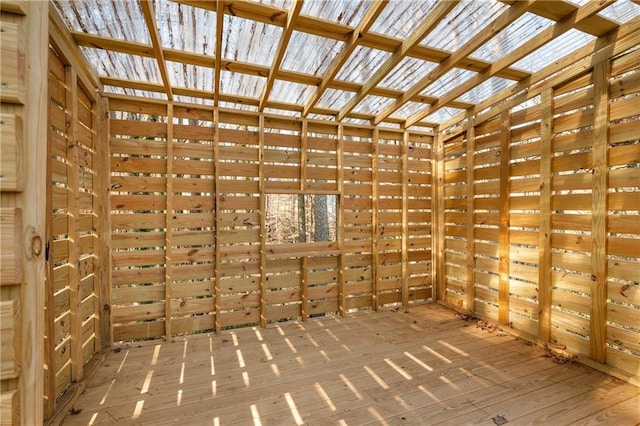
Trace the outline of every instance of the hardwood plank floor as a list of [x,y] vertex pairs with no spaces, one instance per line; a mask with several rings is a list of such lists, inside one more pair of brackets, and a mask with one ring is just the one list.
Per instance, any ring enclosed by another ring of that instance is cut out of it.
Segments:
[[111,424],[188,425],[358,425],[369,424],[396,425],[471,424],[494,425],[504,421],[511,425],[539,424],[552,425],[574,424],[587,425],[599,424],[636,425],[640,422],[640,388],[619,381],[582,365],[554,363],[541,349],[509,336],[490,333],[460,319],[450,309],[430,303],[405,309],[351,314],[345,318],[318,318],[303,322],[282,323],[265,329],[249,328],[228,331],[220,335],[196,335],[178,342],[125,346],[111,352],[93,378],[65,421],[67,425]]

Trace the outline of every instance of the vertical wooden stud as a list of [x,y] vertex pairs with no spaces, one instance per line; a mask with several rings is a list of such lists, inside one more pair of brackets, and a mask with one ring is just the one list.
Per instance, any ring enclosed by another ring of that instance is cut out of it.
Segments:
[[308,257],[304,255],[301,259],[301,315],[302,321],[306,321],[309,315],[308,306]]
[[509,250],[510,236],[509,230],[510,226],[510,135],[510,114],[509,110],[504,110],[501,115],[500,152],[500,216],[499,239],[499,270],[498,319],[501,324],[508,324],[509,320],[509,294],[510,258]]
[[44,293],[45,261],[46,196],[47,186],[46,172],[47,150],[47,108],[48,10],[49,4],[45,2],[28,2],[28,12],[26,22],[27,45],[26,70],[27,91],[26,114],[22,116],[28,124],[25,135],[26,181],[23,191],[17,198],[17,206],[23,210],[23,228],[22,235],[25,240],[25,258],[23,258],[23,281],[21,290],[22,330],[22,369],[19,386],[20,392],[19,399],[21,422],[26,425],[43,424],[43,377],[42,373],[44,346]]
[[475,192],[475,127],[471,126],[467,129],[466,140],[466,203],[467,212],[466,219],[467,224],[466,245],[466,287],[465,291],[466,295],[465,307],[468,312],[475,312],[475,210],[475,204],[474,200]]
[[48,105],[47,124],[47,157],[46,166],[47,170],[46,177],[47,180],[46,185],[46,239],[49,252],[46,259],[45,284],[45,330],[44,363],[47,367],[47,371],[44,375],[44,394],[45,398],[44,411],[45,418],[51,418],[55,411],[56,366],[55,357],[55,309],[54,286],[54,263],[51,257],[51,248],[53,241],[53,193],[52,188],[53,184],[51,126],[51,115],[50,108],[51,98],[47,89],[47,101]]
[[307,188],[307,164],[308,134],[308,123],[306,119],[302,119],[301,138],[300,175],[300,190],[304,192]]
[[69,243],[68,250],[68,256],[70,267],[68,286],[70,290],[70,309],[71,359],[71,379],[77,381],[81,379],[83,375],[82,342],[82,327],[79,260],[80,254],[78,226],[79,222],[79,151],[77,138],[78,114],[78,88],[76,71],[71,67],[66,67],[65,76],[67,86],[66,97],[67,121],[67,174],[67,210]]
[[592,216],[592,243],[591,264],[592,272],[591,295],[590,330],[590,358],[602,363],[606,363],[606,345],[607,335],[606,331],[608,286],[607,285],[607,244],[608,180],[609,116],[609,91],[610,63],[606,60],[595,65],[593,70],[594,88],[594,117],[593,140],[593,188],[592,195],[593,199]]
[[445,301],[446,285],[444,251],[445,232],[444,223],[444,147],[442,136],[437,129],[434,141],[434,146],[432,152],[432,183],[432,267],[435,276],[432,281],[435,288],[435,300]]
[[409,244],[408,237],[408,158],[409,133],[406,129],[403,133],[403,137],[401,149],[402,175],[402,229],[401,268],[401,296],[403,306],[407,307],[409,303],[408,266],[408,248]]
[[379,131],[376,127],[373,132],[372,147],[372,199],[371,226],[372,248],[372,308],[377,311],[379,307],[378,274],[379,257],[378,244],[378,237],[379,231],[378,226],[378,210],[379,206],[378,191],[378,164],[379,148],[378,144],[379,138]]
[[538,337],[544,342],[551,341],[552,265],[551,240],[552,236],[552,214],[551,207],[552,185],[552,166],[553,110],[553,88],[548,88],[541,93],[541,130],[540,153],[540,201],[539,226],[538,295]]
[[171,319],[172,315],[172,291],[173,275],[172,273],[173,255],[173,161],[174,157],[173,152],[173,102],[168,100],[167,107],[167,121],[166,154],[166,195],[165,234],[165,341],[172,342],[173,340],[172,323]]
[[264,164],[264,130],[265,124],[264,115],[260,113],[259,120],[259,185],[260,219],[260,233],[259,231],[260,247],[259,254],[260,258],[259,262],[260,278],[260,323],[262,328],[266,327],[266,277],[266,200],[265,187]]
[[344,183],[344,126],[342,124],[338,125],[337,150],[337,162],[336,166],[337,180],[337,189],[338,193],[337,198],[337,238],[339,253],[338,285],[339,297],[339,311],[342,316],[346,316],[347,310],[346,291],[344,282],[345,270],[344,239],[344,207],[343,203]]
[[98,131],[99,137],[96,145],[97,171],[96,182],[100,207],[99,211],[98,240],[99,248],[98,252],[100,273],[101,277],[99,299],[100,311],[101,349],[110,348],[113,344],[111,308],[112,274],[111,249],[111,207],[110,203],[111,179],[110,167],[109,118],[109,103],[108,98],[101,98],[99,106]]
[[215,194],[215,236],[214,240],[215,248],[214,292],[215,304],[215,327],[217,335],[221,333],[221,303],[220,299],[221,295],[221,255],[219,243],[220,239],[221,213],[220,200],[221,200],[220,191],[220,178],[219,167],[220,163],[219,158],[220,131],[219,118],[219,111],[217,107],[214,107],[214,164]]

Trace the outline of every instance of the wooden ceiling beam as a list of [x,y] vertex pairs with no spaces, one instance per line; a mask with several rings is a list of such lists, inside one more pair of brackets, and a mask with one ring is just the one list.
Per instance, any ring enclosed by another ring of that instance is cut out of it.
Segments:
[[141,0],[140,4],[145,20],[145,21],[152,43],[154,55],[157,62],[168,99],[168,100],[172,100],[172,91],[170,81],[167,73],[167,69],[161,42],[156,23],[155,14],[152,3],[148,0]]
[[434,69],[416,83],[375,117],[373,124],[376,125],[388,117],[448,72],[453,69],[460,66],[460,64],[464,59],[498,34],[505,28],[527,12],[537,2],[535,0],[517,2],[490,23],[482,30],[443,61]]
[[369,30],[388,3],[388,0],[382,0],[373,3],[368,9],[364,16],[339,54],[334,60],[318,85],[310,99],[308,101],[303,111],[303,116],[307,116],[309,112],[316,104],[323,94],[340,71],[353,52],[359,44],[361,39]]
[[[158,93],[165,93],[163,84],[138,81],[102,76],[99,80],[103,85],[137,90],[141,90]],[[173,86],[172,89],[174,95],[190,97],[200,99],[214,100],[214,95],[213,93],[195,89]],[[240,105],[247,105],[258,107],[260,102],[257,98],[244,97],[238,95],[219,93],[219,101],[233,103]],[[270,101],[264,107],[269,108],[278,109],[302,113],[303,109],[302,105],[274,101]],[[336,116],[339,111],[334,109],[315,107],[309,113],[331,116]],[[352,113],[347,117],[361,120],[370,121],[374,118],[374,114],[358,113]],[[391,118],[385,122],[399,125],[404,123],[403,119]],[[435,127],[436,124],[423,121],[418,124],[424,127]],[[112,93],[106,93],[107,96],[112,96]]]
[[[547,1],[540,2],[536,4],[531,8],[530,12],[540,16],[557,22],[578,9],[578,6],[569,2],[560,0],[551,2]],[[579,30],[598,37],[616,28],[617,24],[605,17],[597,15],[593,15],[576,24],[575,28]],[[500,0],[506,4],[510,4],[519,3],[516,0]]]
[[[231,15],[272,25],[285,27],[287,10],[268,5],[250,1],[228,1],[220,0],[224,5],[224,12]],[[301,15],[298,20],[296,30],[302,32],[340,41],[348,42],[353,34],[354,28],[346,25],[305,15]],[[359,45],[390,52],[394,51],[402,44],[404,40],[377,33],[368,32],[359,40]],[[408,52],[407,56],[438,63],[447,58],[452,52],[421,45],[417,45]],[[216,11],[216,2],[212,0],[172,0],[178,3],[212,11]],[[501,71],[498,77],[514,80],[520,80],[531,75],[523,71],[509,68]],[[479,72],[491,63],[482,60],[467,58],[462,65],[470,70]]]
[[[153,58],[154,54],[152,46],[145,44],[109,38],[73,31],[72,35],[75,42],[80,46],[90,47]],[[164,56],[166,60],[215,69],[215,60],[210,56],[179,50],[164,48]],[[269,67],[261,65],[231,60],[222,59],[220,63],[220,69],[228,71],[263,77],[268,76]],[[287,81],[309,85],[319,86],[323,78],[308,74],[285,70],[279,70],[278,78]],[[328,88],[357,92],[362,88],[362,84],[338,80],[333,80],[328,82]],[[397,98],[402,95],[403,91],[386,88],[376,87],[371,90],[370,94],[383,97]],[[437,98],[421,95],[416,95],[409,101],[421,103],[433,103]],[[471,108],[474,104],[465,102],[453,101],[446,106],[464,109]]]
[[262,95],[259,106],[259,110],[261,113],[264,109],[279,70],[281,65],[290,40],[294,30],[302,8],[304,0],[293,0],[293,3],[287,15],[286,23],[282,34],[280,38],[276,53],[274,57]]
[[441,108],[450,101],[456,99],[462,95],[495,75],[498,70],[506,68],[526,56],[573,28],[577,24],[599,12],[613,3],[616,0],[602,0],[598,2],[589,2],[577,9],[555,24],[533,37],[520,47],[489,66],[485,70],[464,83],[456,87],[430,106],[414,114],[407,119],[405,127],[409,127]]
[[218,0],[215,2],[216,20],[216,29],[215,52],[215,61],[213,65],[214,71],[214,86],[213,90],[214,98],[214,106],[218,106],[220,100],[221,74],[222,44],[224,20],[224,14],[223,10],[224,6],[222,0]]
[[[636,17],[610,32],[545,67],[539,71],[533,74],[531,78],[521,81],[514,87],[509,87],[497,93],[468,110],[441,124],[439,129],[445,129],[446,133],[445,139],[451,139],[476,123],[481,123],[504,110],[539,95],[546,88],[561,84],[588,70],[595,65],[608,58],[614,57],[636,46],[640,35],[640,17]],[[472,118],[456,129],[449,129],[469,118]]]
[[452,1],[440,2],[437,5],[417,27],[385,61],[367,81],[363,85],[362,89],[357,92],[340,111],[338,117],[338,121],[342,121],[345,116],[350,112],[368,95],[372,88],[385,78],[403,59],[409,52],[423,40],[426,35],[433,31],[436,27],[450,12],[458,3],[459,0]]

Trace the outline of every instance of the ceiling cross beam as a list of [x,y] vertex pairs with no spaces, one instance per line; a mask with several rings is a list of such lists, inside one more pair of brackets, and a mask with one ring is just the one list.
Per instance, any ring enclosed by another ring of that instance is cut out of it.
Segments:
[[286,23],[282,34],[280,38],[276,53],[274,57],[272,65],[270,69],[266,84],[263,91],[259,105],[259,110],[261,113],[264,109],[272,89],[290,40],[294,30],[302,8],[304,0],[293,0],[293,3],[287,15]]
[[575,10],[567,16],[529,40],[519,48],[513,51],[491,65],[474,77],[450,91],[431,105],[407,118],[404,128],[414,125],[427,116],[433,113],[441,108],[449,102],[454,100],[470,90],[488,80],[501,70],[506,68],[573,28],[580,23],[588,19],[613,3],[616,0],[603,0],[596,2],[589,2],[580,8]]
[[224,4],[222,0],[216,0],[215,10],[216,12],[216,30],[215,51],[214,74],[214,106],[218,106],[220,98],[221,74],[222,50],[223,22],[224,24]]
[[305,106],[303,112],[303,116],[306,117],[316,104],[333,81],[353,52],[359,44],[362,37],[366,34],[387,5],[389,0],[380,0],[372,3],[362,19],[352,33],[351,36],[341,51],[336,57],[323,77],[322,80]]
[[429,73],[418,81],[408,90],[404,93],[375,117],[373,124],[377,125],[396,111],[412,99],[445,74],[455,68],[460,66],[462,61],[516,20],[527,12],[537,0],[530,0],[528,1],[521,1],[516,3],[495,19],[481,31],[443,61]]
[[453,1],[444,1],[439,3],[407,38],[396,48],[392,54],[363,85],[362,89],[357,92],[340,111],[337,118],[341,122],[346,116],[350,112],[365,98],[376,85],[386,77],[403,58],[429,34],[454,7],[458,4],[459,0]]
[[168,100],[172,101],[173,97],[172,90],[167,71],[162,45],[158,31],[155,18],[155,11],[150,0],[141,0],[140,3],[141,7],[152,43],[154,55],[156,59]]
[[[282,27],[286,25],[287,10],[253,1],[221,0],[224,12],[237,17]],[[302,32],[334,40],[348,42],[354,31],[353,27],[327,20],[305,15],[301,15],[298,20],[296,30]],[[390,52],[395,50],[403,43],[401,39],[378,33],[371,32],[363,34],[359,41],[359,45]],[[450,52],[421,45],[417,45],[406,55],[419,59],[434,62],[440,62],[450,55]],[[215,11],[219,3],[213,0],[172,0],[177,3],[188,5],[206,10]],[[518,81],[531,75],[518,69],[507,68],[499,73],[499,77]],[[478,59],[469,58],[465,64],[470,70],[480,72],[490,63]]]

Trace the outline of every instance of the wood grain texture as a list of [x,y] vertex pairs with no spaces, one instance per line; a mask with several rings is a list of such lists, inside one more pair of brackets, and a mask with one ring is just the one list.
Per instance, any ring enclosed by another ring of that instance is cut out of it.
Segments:
[[138,348],[125,346],[111,353],[75,406],[81,412],[67,417],[65,424],[70,425],[116,421],[160,424],[209,422],[217,418],[220,423],[252,424],[258,421],[262,424],[325,424],[369,422],[394,424],[465,423],[481,421],[488,424],[499,412],[511,423],[527,423],[537,419],[552,423],[562,423],[570,419],[588,422],[603,418],[623,424],[634,418],[633,405],[640,393],[637,387],[619,382],[583,366],[555,364],[541,349],[509,336],[496,336],[460,320],[452,311],[435,304],[410,307],[408,312],[381,309],[377,312],[361,312],[345,318],[336,317],[278,324],[259,330],[248,328],[226,332],[221,337],[211,334],[191,337],[172,344],[151,343]]
[[22,212],[21,208],[2,207],[0,210],[0,240],[2,247],[0,254],[0,285],[12,285],[21,284],[23,275],[23,256],[22,231],[23,227]]
[[0,191],[21,191],[24,186],[26,176],[25,175],[24,140],[24,131],[22,117],[16,114],[10,114],[2,113],[0,116],[0,158],[1,162],[0,167],[1,172],[0,181]]

